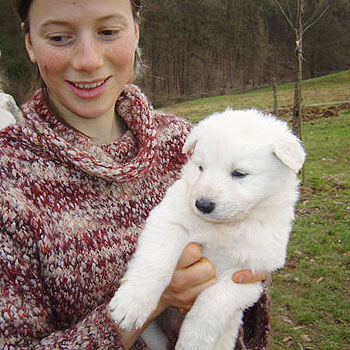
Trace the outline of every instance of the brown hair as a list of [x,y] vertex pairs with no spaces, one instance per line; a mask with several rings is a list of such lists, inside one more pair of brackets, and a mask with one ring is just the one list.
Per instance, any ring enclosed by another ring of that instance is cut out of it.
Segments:
[[[29,23],[28,16],[29,18],[29,13],[33,0],[11,0],[13,1],[13,5],[21,21],[24,25],[23,29],[24,33],[28,33],[29,31]],[[136,21],[139,21],[141,6],[141,0],[130,0],[132,7],[132,9],[133,15]]]

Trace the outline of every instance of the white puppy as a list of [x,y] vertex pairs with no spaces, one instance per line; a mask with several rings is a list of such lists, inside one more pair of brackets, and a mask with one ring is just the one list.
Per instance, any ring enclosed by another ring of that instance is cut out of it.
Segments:
[[232,283],[232,275],[235,271],[244,269],[273,271],[284,266],[287,245],[294,217],[294,207],[298,197],[298,183],[297,174],[304,162],[305,153],[299,141],[290,131],[285,123],[270,115],[265,115],[255,110],[237,111],[228,109],[224,112],[213,114],[193,128],[184,146],[184,152],[193,151],[193,155],[184,167],[182,176],[167,192],[162,202],[152,211],[140,236],[138,247],[119,288],[110,304],[112,318],[122,329],[140,328],[156,307],[162,293],[169,283],[179,258],[185,246],[190,242],[198,242],[203,248],[203,254],[216,266],[217,282],[200,294],[184,320],[175,350],[233,350],[241,320],[243,310],[256,303],[262,291],[262,283],[238,284]]

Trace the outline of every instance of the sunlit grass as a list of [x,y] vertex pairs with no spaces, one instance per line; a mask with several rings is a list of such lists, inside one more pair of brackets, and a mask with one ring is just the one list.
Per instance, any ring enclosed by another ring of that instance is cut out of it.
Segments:
[[[161,107],[162,110],[184,117],[193,122],[195,122],[213,112],[223,110],[230,106],[235,109],[252,108],[257,108],[263,110],[273,110],[273,94],[271,86],[262,88],[237,94],[211,97],[179,103],[168,106]],[[303,83],[303,102],[305,105],[330,102],[350,100],[350,70],[322,77],[306,80]],[[294,97],[294,84],[292,83],[278,85],[278,107],[292,106]]]
[[297,217],[288,251],[288,262],[285,268],[274,275],[271,291],[273,302],[272,314],[273,326],[273,349],[346,349],[350,349],[350,216],[350,113],[345,113],[334,119],[320,119],[312,123],[304,123],[305,146],[308,154],[306,166],[306,175],[307,183],[297,207]]

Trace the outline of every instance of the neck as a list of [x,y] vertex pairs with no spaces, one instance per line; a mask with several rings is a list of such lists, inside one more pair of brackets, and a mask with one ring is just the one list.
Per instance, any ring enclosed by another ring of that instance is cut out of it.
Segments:
[[90,139],[93,144],[102,144],[113,143],[123,135],[126,130],[126,127],[123,121],[115,112],[114,107],[106,113],[100,116],[92,118],[85,118],[77,115],[71,112],[61,105],[56,103],[52,98],[50,101],[50,106],[59,117],[68,125]]
[[90,119],[86,119],[83,124],[74,125],[74,122],[70,123],[69,124],[80,132],[86,136],[90,138],[91,142],[95,144],[103,144],[112,143],[119,139],[123,135],[126,130],[125,125],[121,118],[113,112],[110,115],[108,119],[106,117],[102,117]]

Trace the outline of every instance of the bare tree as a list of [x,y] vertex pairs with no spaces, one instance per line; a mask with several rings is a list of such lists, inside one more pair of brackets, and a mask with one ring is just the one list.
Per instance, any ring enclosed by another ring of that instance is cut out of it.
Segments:
[[[328,3],[323,10],[314,12],[309,19],[305,21],[304,16],[304,0],[296,0],[296,17],[294,20],[290,6],[290,2],[288,0],[288,10],[284,9],[278,0],[274,0],[274,1],[281,11],[287,22],[294,32],[295,44],[296,68],[296,80],[294,97],[293,116],[292,131],[298,136],[301,141],[302,139],[302,91],[303,69],[303,37],[304,33],[318,21],[325,13],[328,9]],[[302,182],[304,186],[306,185],[305,168],[305,164],[302,169]]]
[[294,34],[295,44],[296,66],[296,80],[293,111],[293,123],[292,128],[294,133],[302,140],[302,129],[301,125],[302,117],[302,91],[303,69],[303,36],[305,32],[317,22],[318,22],[328,9],[328,4],[321,10],[316,10],[306,22],[304,16],[304,0],[296,0],[296,15],[294,18],[293,16],[289,0],[286,10],[281,4],[279,0],[274,0],[287,22],[292,29]]

